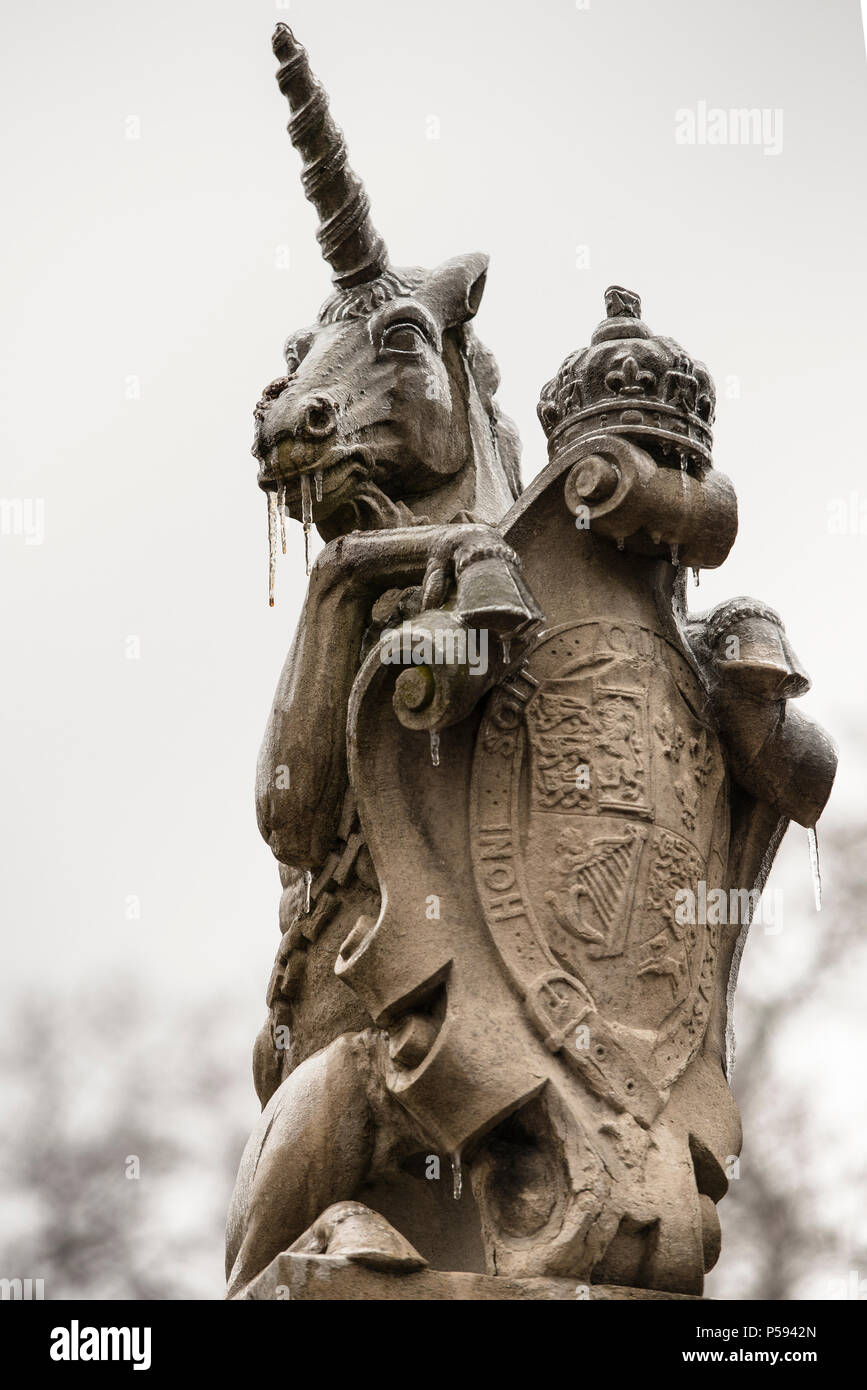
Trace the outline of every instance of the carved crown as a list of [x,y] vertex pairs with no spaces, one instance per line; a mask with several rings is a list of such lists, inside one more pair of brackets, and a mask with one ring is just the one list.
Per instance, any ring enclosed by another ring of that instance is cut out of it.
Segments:
[[714,385],[705,365],[691,358],[673,339],[655,335],[642,320],[639,295],[614,285],[605,291],[607,316],[593,334],[590,346],[568,356],[553,379],[543,389],[537,411],[549,442],[549,455],[559,454],[564,447],[595,433],[616,433],[645,436],[658,441],[663,455],[675,450],[683,465],[702,469],[712,464],[712,432],[715,404]]

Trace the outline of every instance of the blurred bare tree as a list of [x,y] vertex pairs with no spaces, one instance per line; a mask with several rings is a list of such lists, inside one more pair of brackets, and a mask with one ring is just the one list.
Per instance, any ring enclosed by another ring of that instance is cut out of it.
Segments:
[[719,1210],[724,1231],[721,1265],[708,1281],[708,1297],[781,1300],[840,1297],[852,1270],[867,1277],[867,1239],[864,1075],[867,1047],[860,997],[867,968],[867,940],[863,907],[867,885],[867,824],[833,825],[823,836],[824,905],[820,915],[813,912],[804,831],[792,826],[788,835],[799,853],[773,872],[767,891],[781,893],[786,906],[783,932],[765,934],[760,923],[753,925],[741,968],[736,1007],[737,1055],[732,1088],[742,1114],[745,1139],[737,1174]]
[[0,1139],[2,1276],[45,1279],[45,1298],[184,1299],[222,1296],[222,1234],[229,1194],[243,1143],[257,1109],[248,1068],[223,1023],[234,1014],[225,996],[204,1005],[166,1007],[165,1001],[112,981],[71,1002],[44,995],[23,999],[4,1031],[3,1079],[13,1114]]

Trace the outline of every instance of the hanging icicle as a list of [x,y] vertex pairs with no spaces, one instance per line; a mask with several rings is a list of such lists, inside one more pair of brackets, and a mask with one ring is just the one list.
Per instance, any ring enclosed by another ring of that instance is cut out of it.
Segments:
[[457,1201],[461,1199],[463,1178],[462,1177],[462,1162],[460,1150],[456,1150],[451,1156],[451,1162],[453,1181],[453,1199]]
[[321,502],[323,494],[323,472],[321,468],[317,468],[314,473],[315,497],[317,502]]
[[309,868],[304,872],[305,890],[305,915],[309,915],[311,908],[312,872]]
[[510,660],[511,642],[509,638],[505,637],[501,639],[502,660],[505,665],[508,665]]
[[437,768],[440,764],[440,733],[434,730],[430,730],[430,749],[432,765]]
[[809,827],[808,832],[808,840],[816,911],[821,911],[822,897],[822,887],[818,848],[817,833],[815,827]]
[[287,553],[285,518],[286,508],[286,488],[284,483],[279,489],[277,499],[277,507],[279,519],[281,548],[283,556]]
[[695,587],[700,587],[700,570],[697,568],[693,568],[692,573]]
[[273,608],[275,597],[276,555],[277,543],[277,499],[275,491],[269,490],[266,494],[268,527],[269,569],[269,606]]
[[309,539],[313,520],[312,499],[309,473],[303,473],[301,479],[302,519],[304,534],[305,556],[305,566],[306,574],[310,575],[310,562]]
[[679,548],[678,544],[673,544],[670,549],[671,555],[671,564],[675,567],[679,567]]

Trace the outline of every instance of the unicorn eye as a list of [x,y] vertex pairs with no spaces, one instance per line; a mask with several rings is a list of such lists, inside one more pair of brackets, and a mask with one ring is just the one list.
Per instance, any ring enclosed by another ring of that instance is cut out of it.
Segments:
[[297,371],[301,363],[309,350],[311,344],[308,336],[294,339],[290,338],[285,343],[283,353],[287,376],[292,377]]
[[427,345],[427,338],[421,329],[414,323],[404,321],[389,325],[383,332],[380,344],[380,351],[406,355],[419,355]]

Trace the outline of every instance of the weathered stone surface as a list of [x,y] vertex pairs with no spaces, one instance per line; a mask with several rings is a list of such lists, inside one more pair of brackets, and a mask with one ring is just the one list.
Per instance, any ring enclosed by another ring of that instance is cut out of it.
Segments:
[[268,501],[272,596],[277,537],[288,513],[327,542],[312,568],[304,610],[279,683],[257,770],[259,828],[281,866],[280,941],[253,1067],[263,1112],[242,1159],[227,1234],[228,1295],[239,1298],[576,1299],[698,1298],[721,1245],[716,1210],[742,1139],[728,1080],[731,993],[754,905],[789,820],[813,829],[829,795],[837,758],[828,735],[789,705],[809,685],[778,614],[756,599],[736,598],[704,614],[688,612],[686,572],[723,564],[738,530],[734,487],[712,464],[714,389],[708,369],[644,322],[637,294],[613,285],[590,346],[568,357],[539,400],[549,463],[522,493],[517,434],[496,403],[497,368],[470,328],[483,294],[488,258],[462,255],[433,270],[393,268],[304,52],[284,25],[275,36],[280,82],[336,289],[313,325],[288,339],[285,371],[258,403],[254,451]]

